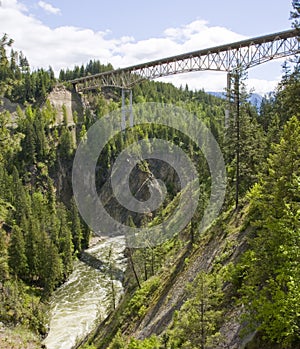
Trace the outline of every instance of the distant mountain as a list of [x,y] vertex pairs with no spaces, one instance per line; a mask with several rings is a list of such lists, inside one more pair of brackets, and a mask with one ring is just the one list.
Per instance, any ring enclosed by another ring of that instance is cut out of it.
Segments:
[[[261,105],[263,98],[264,97],[256,93],[252,93],[254,94],[251,94],[250,98],[248,99],[251,104],[259,109]],[[210,91],[206,92],[217,97],[225,99],[226,97],[226,93],[224,92],[213,92]]]

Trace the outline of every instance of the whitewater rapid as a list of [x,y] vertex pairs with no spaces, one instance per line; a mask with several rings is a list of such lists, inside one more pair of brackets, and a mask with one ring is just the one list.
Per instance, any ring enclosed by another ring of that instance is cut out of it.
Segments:
[[107,272],[108,252],[111,249],[114,262],[114,287],[117,291],[117,302],[123,292],[122,283],[122,276],[126,267],[126,260],[123,253],[125,248],[125,239],[121,236],[118,237],[108,238],[103,241],[98,243],[84,252],[83,261],[76,261],[74,264],[74,270],[66,282],[58,289],[54,293],[50,301],[50,315],[49,332],[43,343],[47,349],[71,349],[75,346],[76,342],[85,337],[96,325],[96,320],[103,319],[111,309],[111,305],[108,299],[108,295],[111,290],[110,272]]

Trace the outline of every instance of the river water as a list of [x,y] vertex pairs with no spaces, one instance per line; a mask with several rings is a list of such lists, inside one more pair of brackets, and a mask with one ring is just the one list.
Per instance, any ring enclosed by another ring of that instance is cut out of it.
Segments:
[[[112,302],[108,295],[111,293],[112,285],[110,275],[113,275],[113,279],[114,289],[117,290],[117,302],[123,292],[122,283],[122,277],[126,267],[126,260],[123,254],[125,246],[125,241],[123,237],[108,238],[85,251],[82,257],[82,261],[76,261],[74,265],[74,270],[66,282],[60,288],[56,290],[51,299],[50,320],[50,327],[48,336],[44,340],[47,349],[69,349],[73,348],[77,340],[84,338],[96,325],[96,320],[103,318],[107,315],[112,306]],[[111,250],[112,256],[109,263],[109,252]]]

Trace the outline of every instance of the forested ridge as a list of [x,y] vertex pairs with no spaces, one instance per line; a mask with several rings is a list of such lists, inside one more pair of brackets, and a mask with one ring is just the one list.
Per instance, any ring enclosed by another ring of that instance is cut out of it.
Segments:
[[67,126],[66,122],[54,128],[56,111],[45,98],[56,82],[52,70],[46,71],[42,69],[32,72],[24,55],[11,50],[9,57],[6,50],[14,43],[5,34],[0,41],[0,87],[2,95],[19,104],[15,112],[4,111],[0,114],[1,124],[0,201],[1,243],[0,272],[1,278],[0,285],[1,291],[0,320],[8,324],[22,324],[42,334],[46,333],[46,302],[53,290],[64,282],[72,270],[74,258],[88,245],[89,231],[80,219],[71,192],[65,198],[60,192],[58,172],[70,173],[75,145],[71,131]]
[[[225,160],[228,179],[225,202],[220,215],[211,228],[203,234],[198,234],[198,226],[209,199],[210,189],[210,176],[207,164],[199,148],[184,133],[158,125],[139,125],[123,134],[119,134],[107,143],[98,160],[97,187],[101,189],[109,177],[113,163],[124,148],[140,139],[161,138],[174,142],[192,159],[199,173],[200,197],[196,212],[190,224],[179,234],[158,246],[146,248],[126,248],[128,266],[124,283],[125,293],[119,305],[112,302],[111,313],[81,344],[82,348],[136,349],[158,348],[178,349],[253,348],[300,349],[300,217],[300,70],[298,58],[294,56],[293,61],[284,63],[282,79],[275,92],[265,97],[259,110],[248,102],[248,93],[245,86],[246,73],[241,70],[232,75],[230,117],[225,124],[226,101],[200,91],[192,91],[186,86],[179,88],[167,83],[146,81],[133,88],[133,103],[157,102],[176,105],[194,114],[208,126],[220,146]],[[39,340],[48,333],[47,303],[55,289],[64,283],[72,271],[74,261],[89,244],[91,232],[79,215],[72,192],[71,181],[72,166],[77,144],[86,138],[89,127],[104,116],[121,107],[120,91],[108,88],[81,96],[84,106],[82,115],[73,112],[74,126],[68,125],[66,108],[62,106],[63,121],[57,124],[57,111],[48,99],[49,94],[55,86],[70,88],[68,80],[113,69],[110,64],[105,65],[98,61],[91,61],[84,65],[62,70],[56,79],[52,69],[31,71],[29,63],[23,53],[14,51],[12,39],[5,35],[0,39],[0,95],[19,105],[15,111],[4,110],[0,115],[0,322],[11,328],[21,326],[37,334],[36,347],[40,347]],[[162,207],[151,215],[118,214],[128,226],[151,226],[165,220],[175,208],[182,194],[175,177],[165,176],[168,193]],[[156,161],[142,161],[135,176],[157,174],[163,177],[170,169]],[[299,26],[300,4],[293,0],[292,22],[295,27]],[[110,210],[120,209],[112,203]]]

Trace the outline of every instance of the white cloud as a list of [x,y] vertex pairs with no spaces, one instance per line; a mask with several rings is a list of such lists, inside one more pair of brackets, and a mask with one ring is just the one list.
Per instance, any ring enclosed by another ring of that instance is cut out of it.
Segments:
[[39,8],[40,7],[47,12],[53,14],[57,15],[61,14],[61,10],[58,8],[57,8],[50,4],[43,1],[39,1],[38,4]]
[[[177,28],[170,28],[165,30],[161,37],[137,41],[132,37],[108,38],[109,30],[99,31],[71,26],[62,26],[52,29],[30,14],[26,8],[18,0],[3,0],[0,9],[0,34],[6,32],[14,41],[14,49],[23,51],[34,69],[41,67],[47,68],[51,66],[58,75],[59,69],[71,68],[75,65],[85,64],[91,59],[98,59],[103,63],[112,63],[115,68],[128,66],[160,58],[236,41],[245,38],[240,35],[222,27],[210,27],[206,21],[198,20]],[[173,83],[178,86],[188,84],[190,88],[195,89],[203,88],[207,91],[223,91],[226,86],[226,74],[202,72],[177,75],[163,79]],[[247,83],[255,88],[257,92],[265,92],[270,89],[274,89],[276,81],[271,81],[253,79]]]
[[259,79],[255,79],[253,78],[249,79],[246,81],[249,92],[252,88],[254,91],[254,92],[259,94],[263,96],[268,93],[272,91],[274,91],[280,80],[280,77],[278,77],[278,79],[271,80]]
[[[173,83],[177,87],[188,85],[189,89],[194,90],[204,89],[206,91],[221,92],[225,92],[227,85],[227,74],[224,72],[210,72],[205,71],[201,72],[198,72],[182,74],[177,75],[159,79],[161,81],[169,82]],[[276,87],[280,80],[280,76],[277,77],[279,78],[271,80],[250,78],[245,80],[245,83],[249,92],[257,93],[263,96],[268,93],[275,90]]]
[[1,8],[5,9],[6,8],[10,8],[15,9],[21,11],[27,12],[27,9],[25,5],[21,3],[17,0],[1,0]]
[[193,35],[205,30],[207,27],[208,22],[203,20],[196,20],[189,24],[185,25],[183,25],[179,28],[169,28],[164,31],[165,36],[169,37],[178,41],[184,41],[189,38]]
[[234,42],[240,40],[245,39],[245,36],[240,35],[229,30],[223,27],[216,26],[212,27],[208,27],[208,22],[203,20],[197,20],[185,25],[184,25],[179,28],[169,28],[164,31],[165,36],[173,41],[180,42],[184,52],[217,46],[217,45]]

